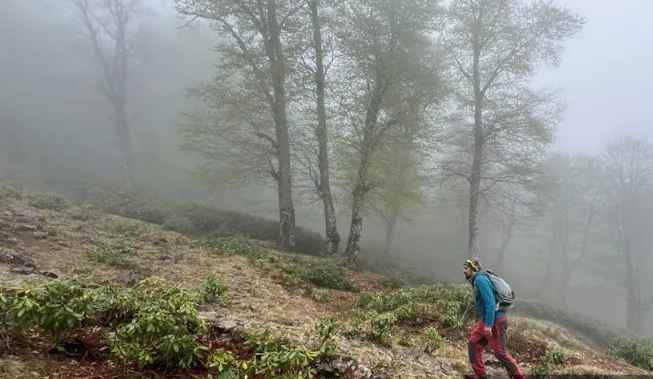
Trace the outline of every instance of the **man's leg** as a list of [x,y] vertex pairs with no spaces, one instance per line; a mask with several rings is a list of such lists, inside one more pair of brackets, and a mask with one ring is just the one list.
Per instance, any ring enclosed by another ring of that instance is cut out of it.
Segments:
[[468,354],[471,365],[474,372],[478,377],[484,377],[488,375],[484,365],[483,358],[483,349],[488,343],[488,342],[484,334],[484,322],[481,318],[476,324],[471,333],[468,345]]
[[488,341],[493,351],[495,356],[503,365],[511,378],[519,379],[523,379],[524,376],[515,360],[507,351],[507,329],[508,325],[507,320],[507,316],[504,315],[495,321],[492,330],[492,336],[488,337]]

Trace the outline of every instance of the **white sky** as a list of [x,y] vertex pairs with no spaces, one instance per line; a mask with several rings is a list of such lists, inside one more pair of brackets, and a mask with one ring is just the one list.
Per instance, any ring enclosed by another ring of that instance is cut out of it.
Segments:
[[559,68],[549,72],[543,72],[538,79],[539,83],[563,89],[561,95],[568,103],[565,121],[559,126],[558,147],[571,152],[595,152],[609,139],[624,133],[642,135],[653,139],[653,119],[650,113],[653,107],[653,0],[556,0],[584,16],[587,22],[579,35],[568,43]]

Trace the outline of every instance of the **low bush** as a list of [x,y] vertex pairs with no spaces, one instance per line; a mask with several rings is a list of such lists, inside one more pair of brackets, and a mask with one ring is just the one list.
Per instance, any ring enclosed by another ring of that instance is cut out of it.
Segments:
[[138,252],[138,248],[121,239],[120,240],[112,239],[102,239],[96,244],[98,245],[90,246],[86,251],[87,257],[92,261],[120,269],[126,269],[139,271],[145,269],[134,259]]
[[211,335],[198,310],[199,302],[219,298],[229,290],[219,277],[208,278],[206,287],[197,292],[189,291],[176,286],[168,285],[161,279],[153,277],[141,281],[136,287],[128,289],[116,287],[90,287],[77,278],[48,282],[33,282],[0,290],[0,318],[3,335],[10,336],[6,331],[15,330],[23,334],[22,341],[35,332],[50,335],[58,351],[66,350],[62,344],[70,336],[84,328],[100,323],[111,328],[105,341],[109,348],[111,358],[121,365],[161,372],[182,371],[192,368],[204,371],[205,375],[217,374],[219,378],[263,377],[268,378],[308,378],[329,375],[330,368],[328,364],[338,351],[338,345],[332,337],[339,326],[337,319],[326,319],[317,324],[311,347],[293,346],[286,340],[268,330],[249,330],[242,336]]
[[83,206],[75,207],[70,210],[70,218],[81,221],[86,221],[98,219],[100,215],[96,208],[88,205],[81,205]]
[[217,304],[221,306],[225,306],[229,305],[231,301],[231,297],[228,291],[228,287],[225,281],[221,277],[214,275],[210,275],[207,279],[202,290],[201,295],[201,300],[205,303],[213,304]]
[[123,294],[114,305],[120,306],[115,310],[133,315],[129,321],[118,326],[117,330],[109,335],[108,342],[112,357],[123,364],[154,367],[164,370],[193,368],[204,358],[204,353],[208,348],[199,343],[199,337],[207,331],[207,325],[200,319],[197,305],[200,300],[200,294],[187,291],[175,286],[166,286],[162,280],[155,278],[150,278],[142,281],[136,289]]
[[[376,293],[364,292],[359,295],[357,307],[350,314],[352,322],[345,331],[350,335],[359,335],[378,343],[387,343],[394,335],[400,326],[420,327],[431,326],[436,326],[443,329],[459,329],[474,319],[473,310],[474,305],[472,292],[470,286],[438,284],[407,289],[401,289],[385,293]],[[429,348],[437,348],[436,337],[430,334],[425,336],[433,340]]]
[[182,216],[173,216],[164,221],[163,228],[167,230],[174,231],[179,233],[190,234],[195,234],[195,227],[190,219]]
[[327,288],[339,290],[349,290],[352,288],[347,269],[329,260],[324,260],[311,266],[306,273],[306,280],[317,286]]
[[8,289],[4,289],[0,297],[0,313],[4,314],[4,330],[15,328],[26,332],[33,330],[48,334],[54,346],[68,339],[71,334],[81,327],[84,322],[93,317],[101,301],[96,292],[86,289],[78,278],[64,280],[24,284]]
[[43,193],[30,193],[28,196],[28,204],[36,208],[49,210],[60,211],[67,209],[70,205],[67,200],[60,196],[59,195]]
[[421,336],[421,341],[423,345],[423,349],[425,353],[429,354],[438,350],[446,344],[445,340],[434,327],[430,327],[422,331]]
[[5,184],[0,184],[0,202],[7,200],[18,200],[22,199],[22,192],[20,188],[11,185]]
[[539,376],[548,375],[552,374],[556,367],[565,363],[567,353],[565,349],[559,348],[555,348],[553,349],[547,350],[545,354],[541,357],[536,365],[532,367],[529,373],[531,375]]
[[[276,241],[280,224],[276,221],[253,216],[239,212],[221,210],[213,207],[191,203],[182,203],[174,202],[151,195],[127,190],[120,188],[102,188],[89,186],[83,185],[59,185],[57,189],[78,204],[89,204],[99,208],[106,212],[160,225],[165,225],[172,230],[210,234],[219,233],[223,236],[230,235],[238,235],[265,241]],[[295,238],[297,252],[318,256],[323,251],[324,239],[320,234],[297,226]]]
[[633,365],[649,371],[653,371],[653,340],[649,339],[630,339],[622,337],[617,337],[612,343],[607,350],[608,354],[621,358]]

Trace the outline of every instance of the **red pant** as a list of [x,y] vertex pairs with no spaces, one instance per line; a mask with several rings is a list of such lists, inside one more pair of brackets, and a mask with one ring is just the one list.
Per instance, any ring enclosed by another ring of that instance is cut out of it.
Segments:
[[523,374],[516,362],[506,350],[507,338],[507,316],[503,315],[495,321],[491,331],[491,335],[485,335],[484,330],[485,324],[482,318],[478,321],[472,331],[468,345],[468,353],[472,368],[476,375],[484,377],[488,375],[483,360],[483,350],[485,346],[489,344],[493,351],[495,356],[503,365],[511,378],[520,379],[524,378]]

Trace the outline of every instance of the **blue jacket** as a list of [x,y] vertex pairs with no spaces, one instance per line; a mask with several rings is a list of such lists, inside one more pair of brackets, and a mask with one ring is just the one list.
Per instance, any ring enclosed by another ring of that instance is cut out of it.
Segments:
[[484,319],[485,325],[491,327],[494,325],[494,321],[504,315],[504,311],[495,311],[496,305],[496,299],[492,285],[488,276],[477,272],[468,280],[472,286],[475,300],[476,313]]

